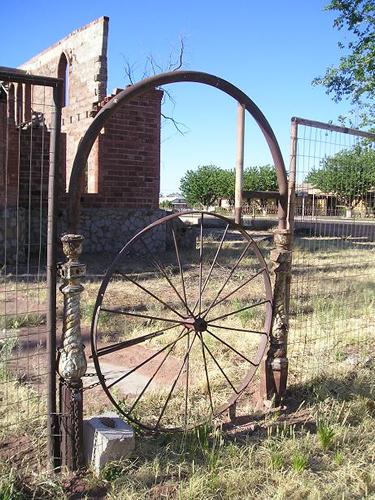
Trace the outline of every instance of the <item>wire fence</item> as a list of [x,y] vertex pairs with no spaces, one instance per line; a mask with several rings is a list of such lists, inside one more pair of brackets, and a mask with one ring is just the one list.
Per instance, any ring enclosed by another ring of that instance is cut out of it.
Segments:
[[335,375],[349,367],[367,363],[375,353],[373,338],[375,323],[375,218],[375,134],[368,134],[301,119],[294,119],[297,133],[292,139],[295,146],[296,164],[295,232],[293,255],[289,347],[290,383],[300,383],[321,375]]
[[47,346],[47,314],[49,298],[46,279],[48,182],[49,171],[53,108],[48,87],[23,82],[21,77],[4,79],[4,74],[0,79],[0,254],[1,263],[0,284],[0,460],[10,460],[15,463],[26,458],[28,462],[45,462],[47,437],[47,382],[51,369],[48,359]]

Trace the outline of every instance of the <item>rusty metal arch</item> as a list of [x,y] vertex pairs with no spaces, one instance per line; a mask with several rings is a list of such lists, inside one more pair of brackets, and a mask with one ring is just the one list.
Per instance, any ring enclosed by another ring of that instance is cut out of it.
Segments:
[[219,89],[242,104],[254,119],[261,130],[269,147],[276,170],[280,196],[278,214],[280,230],[286,228],[288,193],[287,177],[284,163],[278,142],[270,125],[261,111],[251,99],[238,88],[229,82],[214,75],[195,71],[174,71],[152,76],[124,89],[102,108],[93,121],[80,141],[73,164],[69,185],[68,196],[68,221],[69,231],[76,232],[79,220],[81,197],[83,189],[84,170],[93,145],[96,139],[106,122],[120,106],[132,99],[154,88],[167,84],[183,82],[200,83]]

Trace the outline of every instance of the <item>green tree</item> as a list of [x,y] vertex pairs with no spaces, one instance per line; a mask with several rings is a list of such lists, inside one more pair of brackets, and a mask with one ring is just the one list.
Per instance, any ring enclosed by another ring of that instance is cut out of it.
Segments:
[[364,146],[357,145],[350,150],[344,150],[331,157],[326,158],[322,162],[321,168],[312,170],[312,171],[305,180],[310,183],[316,188],[327,194],[335,196],[338,202],[342,204],[346,207],[348,216],[351,216],[352,209],[361,202],[365,202],[369,192],[375,188],[375,152],[374,150]]
[[344,38],[345,42],[339,42],[338,47],[346,53],[339,60],[338,65],[329,67],[324,75],[313,80],[313,85],[323,85],[326,89],[327,94],[331,95],[335,103],[347,98],[353,106],[352,114],[360,112],[360,127],[375,123],[375,106],[374,102],[375,92],[375,0],[332,0],[325,8],[330,11],[336,11],[338,14],[334,21],[333,25],[336,29],[346,31]]
[[159,203],[159,207],[163,209],[172,209],[173,207],[173,205],[171,201],[169,200],[164,200]]
[[[268,165],[249,167],[244,170],[244,190],[249,191],[278,191],[278,185],[277,181],[276,170],[274,166],[268,164]],[[253,204],[254,203],[259,206],[262,211],[265,212],[267,211],[268,201],[264,199],[259,200],[253,200]]]
[[[229,200],[230,205],[234,205],[235,189],[235,173],[233,169],[222,169],[214,165],[201,166],[195,171],[189,170],[181,180],[180,185],[180,190],[184,196],[191,205],[200,205],[207,209],[211,205],[224,198]],[[263,166],[249,167],[244,170],[244,190],[254,190],[258,191],[277,190],[278,187],[275,168],[269,164]]]
[[274,166],[267,164],[269,165],[257,166],[249,167],[244,170],[244,179],[243,183],[244,187],[244,190],[253,191],[273,191],[278,190],[278,185],[277,181],[276,170]]
[[191,206],[195,206],[199,205],[206,209],[215,203],[218,199],[222,198],[225,191],[225,181],[226,177],[222,169],[214,165],[202,165],[196,171],[188,170],[184,177],[180,180],[180,188],[181,192]]

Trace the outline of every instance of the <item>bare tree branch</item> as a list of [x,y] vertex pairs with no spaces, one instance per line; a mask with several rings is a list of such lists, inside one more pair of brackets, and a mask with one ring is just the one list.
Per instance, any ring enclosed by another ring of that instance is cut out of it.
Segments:
[[[173,52],[170,53],[168,63],[166,66],[159,63],[152,54],[148,55],[145,61],[142,74],[140,79],[146,78],[152,75],[166,71],[177,71],[183,67],[184,63],[185,45],[182,35],[179,40],[179,48],[177,56],[175,58]],[[163,105],[167,99],[172,106],[172,115],[161,113],[163,120],[171,122],[175,129],[179,134],[184,135],[189,131],[188,127],[174,118],[173,115],[175,109],[176,103],[172,93],[164,88],[161,89],[164,91],[162,102]],[[136,72],[136,63],[130,63],[124,56],[125,64],[125,76],[128,84],[133,85],[137,79],[135,76]]]

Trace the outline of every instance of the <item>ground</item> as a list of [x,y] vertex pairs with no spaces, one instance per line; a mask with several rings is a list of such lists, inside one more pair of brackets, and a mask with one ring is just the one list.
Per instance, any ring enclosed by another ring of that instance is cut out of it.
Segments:
[[[99,479],[90,474],[74,478],[54,477],[40,471],[45,470],[44,401],[45,345],[44,316],[37,314],[25,316],[19,301],[16,311],[11,291],[7,292],[7,312],[13,312],[12,324],[6,324],[8,335],[2,350],[0,395],[4,404],[0,416],[2,425],[0,498],[149,498],[359,498],[375,495],[374,402],[374,351],[369,339],[374,319],[373,270],[373,244],[360,240],[302,236],[296,240],[291,306],[290,369],[289,395],[284,407],[264,414],[254,406],[258,377],[241,397],[235,420],[217,419],[214,424],[204,423],[198,429],[177,434],[144,435],[136,426],[139,435],[134,457],[106,468]],[[133,283],[120,279],[118,273],[106,289],[110,305],[128,307],[141,316],[128,318],[126,323],[104,313],[98,336],[97,350],[129,340],[138,343],[99,358],[113,367],[125,371],[164,347],[168,341],[159,336],[145,342],[137,342],[140,334],[158,331],[161,320],[143,318],[147,315],[171,319],[173,313]],[[250,303],[262,290],[262,280],[251,280],[251,289],[237,296],[238,291],[217,306],[216,316],[223,316],[229,311],[242,310],[220,324],[232,329],[258,330],[264,318],[243,309],[243,303]],[[232,268],[243,248],[235,235],[231,235],[223,249],[225,260],[217,259],[219,270],[211,273],[211,286],[202,299],[203,311],[217,293],[226,271]],[[165,278],[132,260],[132,279],[154,293],[175,309],[180,301],[167,287]],[[89,329],[100,278],[92,275],[86,283],[82,301],[82,332],[89,356]],[[197,375],[203,360],[201,348],[191,355],[192,374],[190,386],[197,408],[205,400],[209,410],[208,386],[205,373]],[[204,332],[206,342],[227,374],[235,380],[244,363],[236,353],[217,344]],[[137,382],[150,380],[157,369],[153,359],[138,370],[138,379],[117,389],[112,396],[126,406],[128,400],[132,401],[141,391]],[[152,387],[161,394],[181,364],[186,350],[175,349],[152,381]],[[185,278],[190,285],[187,295],[190,303],[194,303],[199,273],[199,243],[196,249],[187,249],[192,266],[187,266]],[[84,392],[86,414],[112,408],[100,386]],[[247,258],[236,272],[232,293],[254,272],[255,259]],[[159,408],[152,397],[145,397],[136,417],[154,422]],[[208,366],[212,393],[227,396],[227,390],[212,361]],[[222,234],[205,233],[203,239],[211,264]],[[242,354],[254,348],[254,342],[233,335],[233,330],[228,338]],[[177,420],[183,417],[180,411],[180,390],[168,418]],[[34,288],[29,285],[24,298],[25,310],[32,310]],[[178,267],[175,261],[168,269],[168,275],[176,284],[179,277]],[[266,258],[270,247],[269,238],[263,236],[259,243]],[[39,291],[34,310],[42,310],[43,296]],[[29,359],[39,359],[34,368]],[[194,416],[194,406],[189,409],[189,417]],[[90,376],[86,383],[96,382]],[[125,266],[119,270],[129,273]],[[179,381],[175,388],[183,388]]]

